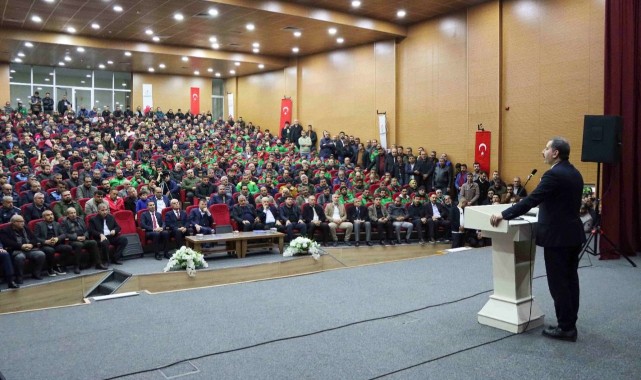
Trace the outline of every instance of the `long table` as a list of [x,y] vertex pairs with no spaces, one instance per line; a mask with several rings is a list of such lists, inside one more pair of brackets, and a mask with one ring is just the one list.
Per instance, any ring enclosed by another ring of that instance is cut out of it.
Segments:
[[225,247],[223,250],[228,251],[234,250],[238,258],[244,258],[249,248],[270,248],[274,244],[278,244],[280,254],[283,254],[285,234],[275,231],[267,230],[265,231],[238,232],[218,234],[189,236],[185,237],[187,246],[204,254],[219,251],[222,249],[203,249],[203,244],[221,243],[225,243]]

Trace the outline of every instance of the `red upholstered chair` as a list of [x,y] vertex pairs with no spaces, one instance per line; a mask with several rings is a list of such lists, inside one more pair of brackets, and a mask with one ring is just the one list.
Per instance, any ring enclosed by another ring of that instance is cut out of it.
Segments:
[[165,215],[173,209],[170,207],[166,207],[161,210],[161,215],[163,223],[165,220]]
[[32,203],[28,203],[20,206],[22,216],[23,215],[24,215],[26,211],[27,206],[32,205]]
[[19,192],[21,187],[27,182],[25,181],[19,181],[15,183],[13,190],[17,192]]
[[30,221],[29,220],[28,226],[29,230],[33,233],[34,233],[36,224],[42,221],[44,221],[45,220],[41,218],[39,219],[34,219]]
[[77,187],[72,187],[70,190],[70,194],[71,192],[72,199],[76,199],[77,193]]
[[85,207],[86,203],[92,198],[82,198],[78,200],[79,205],[81,206],[84,211]]
[[120,210],[112,214],[118,224],[121,228],[121,234],[136,234],[137,232],[134,218],[134,214],[129,210]]
[[214,221],[214,226],[225,225],[232,225],[229,209],[226,204],[214,204],[208,207]]
[[85,216],[85,224],[88,229],[89,224],[89,220],[95,216],[99,214],[95,213],[92,213],[94,214],[89,214]]
[[81,170],[79,169],[83,168],[83,163],[81,162],[77,162],[73,164],[72,167],[73,170]]

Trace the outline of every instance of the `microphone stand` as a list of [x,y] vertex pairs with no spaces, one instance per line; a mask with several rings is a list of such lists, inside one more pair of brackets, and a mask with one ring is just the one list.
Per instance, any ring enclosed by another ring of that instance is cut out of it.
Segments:
[[520,194],[522,191],[526,186],[534,175],[535,174],[532,174],[528,176],[526,181],[524,185],[523,183],[523,186],[521,186],[517,194],[515,195],[518,197],[520,197]]

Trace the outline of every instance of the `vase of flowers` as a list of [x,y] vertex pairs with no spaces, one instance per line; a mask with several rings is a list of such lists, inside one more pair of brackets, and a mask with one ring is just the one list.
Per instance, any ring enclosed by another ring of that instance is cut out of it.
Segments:
[[185,269],[187,273],[190,277],[196,277],[196,269],[207,268],[208,265],[202,254],[190,248],[183,246],[172,255],[163,271],[165,272]]
[[317,260],[320,256],[321,252],[320,244],[308,238],[302,237],[298,237],[290,242],[289,246],[284,250],[283,256],[288,257],[299,255],[304,255],[311,254],[313,258]]

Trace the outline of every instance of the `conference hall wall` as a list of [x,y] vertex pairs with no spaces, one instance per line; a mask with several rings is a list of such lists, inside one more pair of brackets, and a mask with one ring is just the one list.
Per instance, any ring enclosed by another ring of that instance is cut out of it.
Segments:
[[584,114],[599,114],[603,112],[604,0],[527,0],[501,1],[497,0],[411,26],[405,39],[395,42],[389,41],[300,58],[283,71],[255,75],[227,81],[226,91],[234,93],[237,114],[266,128],[274,129],[278,125],[280,99],[284,96],[293,97],[295,117],[305,124],[313,124],[317,131],[327,130],[334,134],[343,130],[365,139],[378,138],[376,111],[388,112],[388,142],[446,152],[454,162],[473,162],[476,125],[480,123],[492,133],[492,169],[499,168],[504,178],[526,174],[533,168],[544,169],[540,152],[548,138],[555,135],[567,136],[573,145],[573,160],[589,183],[595,183],[595,165],[579,162]]
[[168,75],[133,73],[133,84],[132,89],[133,97],[132,110],[143,103],[142,84],[151,84],[154,109],[160,106],[164,113],[171,108],[175,113],[179,107],[184,112],[190,109],[190,91],[191,87],[196,87],[200,88],[200,112],[210,111],[212,106],[212,82],[211,78],[201,77]]

